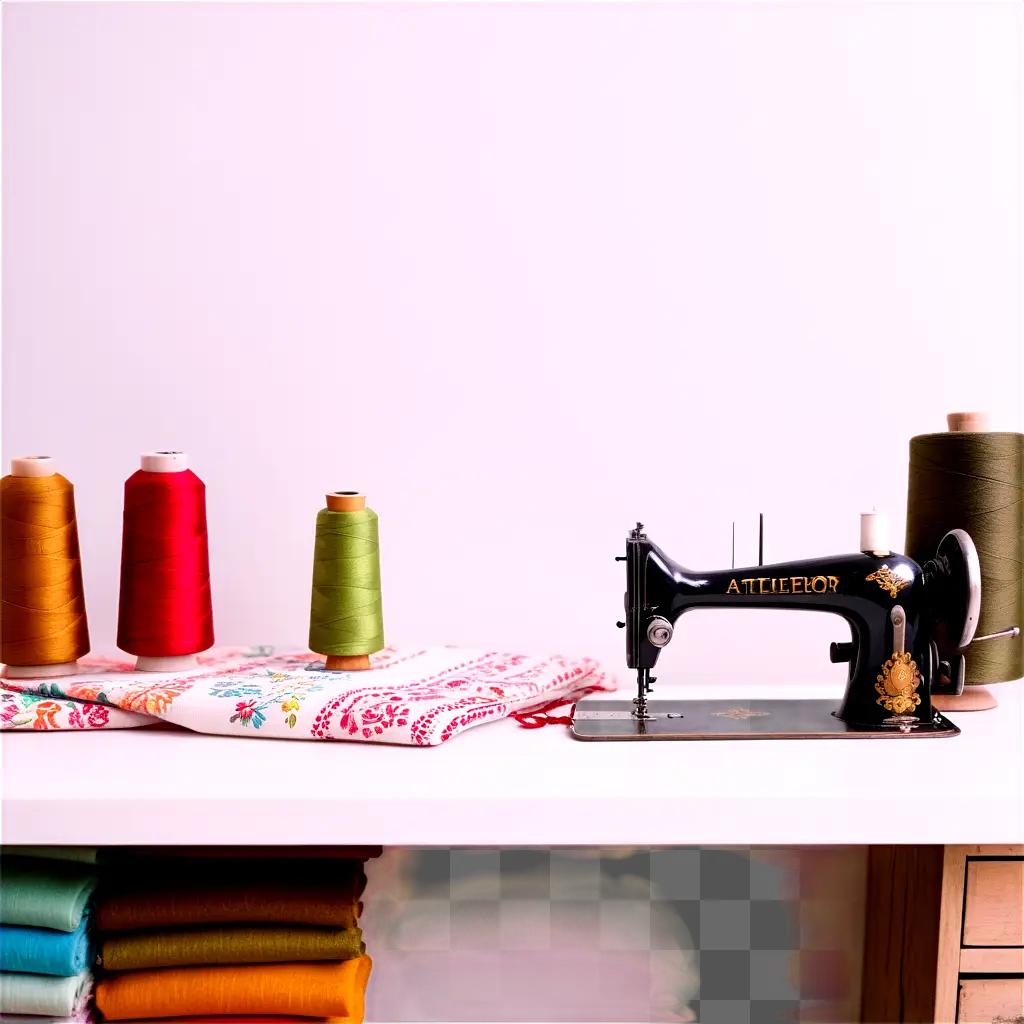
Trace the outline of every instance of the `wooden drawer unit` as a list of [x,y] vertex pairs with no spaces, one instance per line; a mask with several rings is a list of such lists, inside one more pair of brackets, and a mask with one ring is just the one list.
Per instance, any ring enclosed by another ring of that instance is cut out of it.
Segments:
[[1024,847],[1018,846],[870,847],[862,993],[862,1021],[871,1024],[1024,1024]]
[[962,945],[972,947],[991,947],[1024,946],[1024,859],[1009,859],[991,860],[968,858],[966,873],[966,888]]
[[1024,1015],[1024,978],[1007,978],[964,979],[960,981],[958,1007],[957,1024],[993,1024],[996,1020],[1012,1024]]

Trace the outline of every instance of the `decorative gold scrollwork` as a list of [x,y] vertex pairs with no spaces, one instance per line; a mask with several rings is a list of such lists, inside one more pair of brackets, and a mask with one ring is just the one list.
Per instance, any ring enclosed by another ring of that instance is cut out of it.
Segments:
[[910,581],[894,573],[887,565],[883,564],[881,568],[867,576],[866,581],[875,582],[892,597],[896,598],[900,591],[909,585]]
[[716,712],[712,712],[712,717],[723,717],[735,720],[747,720],[752,718],[767,717],[771,714],[765,711],[754,710],[749,708],[739,707],[735,707],[724,711]]
[[875,686],[876,691],[879,695],[876,702],[892,714],[901,715],[914,710],[920,705],[921,699],[917,691],[921,679],[919,671],[909,652],[895,652],[883,665]]

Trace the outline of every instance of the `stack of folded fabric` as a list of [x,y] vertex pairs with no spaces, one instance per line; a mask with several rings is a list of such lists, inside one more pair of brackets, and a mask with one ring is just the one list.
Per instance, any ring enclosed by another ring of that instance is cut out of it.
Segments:
[[357,1024],[363,1019],[365,990],[371,968],[358,923],[365,880],[362,851],[355,856],[305,857],[273,850],[261,856],[240,849],[227,858],[212,851],[189,850],[175,855],[131,855],[118,862],[97,904],[101,974],[96,990],[96,1006],[106,1021],[130,1021],[219,1017],[329,1019]]
[[[0,1021],[86,1021],[91,1020],[92,966],[91,903],[97,879],[94,865],[62,857],[60,851],[32,850],[8,847],[0,852]],[[72,858],[95,859],[95,852],[71,851]]]

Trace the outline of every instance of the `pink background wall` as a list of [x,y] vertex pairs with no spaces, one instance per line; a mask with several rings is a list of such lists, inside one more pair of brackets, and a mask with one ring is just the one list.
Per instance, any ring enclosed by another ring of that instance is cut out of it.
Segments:
[[[901,545],[908,436],[941,426],[947,408],[985,405],[1001,427],[1020,428],[1020,10],[1017,4],[368,5],[4,4],[3,456],[52,451],[76,485],[95,648],[114,644],[122,483],[145,448],[185,447],[208,485],[216,609],[221,640],[305,642],[314,516],[327,489],[361,487],[381,514],[388,638],[590,652],[620,663],[621,567],[611,560],[636,518],[680,561],[708,567],[728,563],[730,520],[736,517],[740,563],[755,558],[756,512],[766,511],[769,560],[855,548],[858,511],[873,504],[889,510]],[[841,679],[825,648],[844,631],[835,620],[739,614],[697,616],[682,627],[659,675]]]

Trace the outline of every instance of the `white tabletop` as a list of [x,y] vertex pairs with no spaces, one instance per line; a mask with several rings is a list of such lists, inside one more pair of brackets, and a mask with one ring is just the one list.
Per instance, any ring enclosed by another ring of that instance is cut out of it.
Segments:
[[[1001,705],[996,710],[950,715],[963,731],[959,737],[932,739],[585,743],[573,740],[563,726],[528,731],[510,722],[484,724],[437,748],[422,749],[351,743],[212,737],[161,727],[119,731],[2,734],[2,841],[29,844],[225,844],[550,845],[1024,843],[1024,691],[1019,683],[993,687]],[[687,696],[766,697],[766,687],[707,690],[692,686]],[[775,687],[770,696],[830,696],[808,688],[788,692]]]

